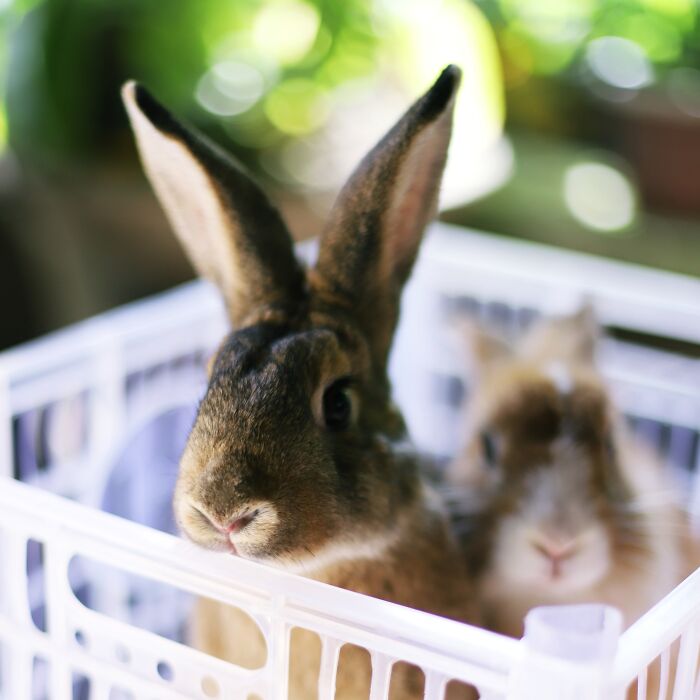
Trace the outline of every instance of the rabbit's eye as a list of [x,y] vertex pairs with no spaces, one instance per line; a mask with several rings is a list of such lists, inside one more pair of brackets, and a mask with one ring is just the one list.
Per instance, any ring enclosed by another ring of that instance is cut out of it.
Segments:
[[338,431],[344,430],[348,428],[352,417],[352,401],[347,380],[339,380],[327,388],[323,396],[323,414],[326,427],[331,430]]
[[495,438],[492,433],[485,431],[481,431],[480,438],[481,449],[485,462],[490,466],[495,466],[497,459],[497,447]]

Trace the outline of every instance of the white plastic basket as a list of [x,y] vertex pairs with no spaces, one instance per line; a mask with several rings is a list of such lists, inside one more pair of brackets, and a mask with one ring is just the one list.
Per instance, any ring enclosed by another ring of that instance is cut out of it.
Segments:
[[[400,659],[420,666],[425,674],[425,699],[440,699],[451,678],[477,685],[483,698],[521,700],[620,699],[638,676],[639,697],[645,697],[645,669],[659,656],[662,673],[675,674],[672,700],[700,698],[695,678],[700,637],[700,575],[698,571],[622,635],[616,610],[600,607],[539,609],[530,614],[524,639],[519,641],[301,578],[249,562],[208,553],[155,528],[172,530],[169,501],[178,456],[204,385],[203,361],[226,330],[225,316],[213,289],[195,282],[160,297],[118,310],[0,356],[0,475],[7,477],[0,482],[0,697],[7,700],[109,698],[287,698],[289,632],[297,626],[318,633],[322,647],[318,700],[332,699],[338,651],[347,642],[367,648],[374,664],[370,700],[387,698],[392,664]],[[464,385],[458,345],[446,321],[456,307],[487,316],[505,328],[522,326],[536,313],[563,311],[587,297],[607,325],[700,345],[700,283],[693,280],[436,225],[428,240],[407,293],[391,369],[397,395],[419,448],[447,456],[457,447],[460,399]],[[700,362],[695,358],[612,339],[604,346],[603,363],[618,399],[640,428],[677,465],[694,475],[700,461]],[[207,656],[180,643],[193,596],[205,596],[243,608],[258,623],[267,643],[267,660],[260,669],[244,669]],[[673,644],[679,651],[677,666],[669,663]],[[689,505],[700,502],[696,488]]]

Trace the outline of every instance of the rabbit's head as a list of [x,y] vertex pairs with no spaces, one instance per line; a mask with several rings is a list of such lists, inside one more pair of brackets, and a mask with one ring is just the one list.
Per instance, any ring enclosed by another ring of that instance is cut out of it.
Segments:
[[[452,479],[476,491],[474,508],[473,567],[508,588],[548,599],[565,598],[601,582],[616,566],[642,567],[642,559],[649,551],[649,524],[635,505],[636,485],[629,472],[625,432],[594,362],[598,328],[589,308],[573,316],[538,323],[521,341],[511,346],[480,329],[471,328],[475,381],[468,423],[468,439],[464,450],[451,467]],[[648,468],[634,463],[634,470]]]
[[181,461],[175,499],[176,518],[186,536],[202,546],[290,566],[315,567],[354,552],[370,556],[387,543],[405,506],[417,498],[421,483],[410,463],[398,465],[390,444],[404,435],[403,419],[392,404],[386,372],[387,357],[397,319],[401,291],[413,265],[425,225],[434,213],[451,130],[452,108],[461,72],[448,66],[428,92],[416,102],[360,164],[340,194],[321,238],[317,263],[307,271],[295,259],[291,237],[278,212],[238,164],[205,138],[180,124],[138,84],[126,84],[123,93],[144,167],[175,231],[198,272],[216,284],[224,298],[233,330],[223,341],[211,363],[209,383]]

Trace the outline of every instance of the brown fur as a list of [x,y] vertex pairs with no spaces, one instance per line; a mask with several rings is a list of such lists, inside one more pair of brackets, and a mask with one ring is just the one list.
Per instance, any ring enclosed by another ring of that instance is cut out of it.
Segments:
[[[512,348],[477,329],[471,330],[476,368],[466,447],[449,469],[451,483],[476,490],[476,503],[466,517],[468,528],[463,543],[470,570],[475,572],[484,624],[493,630],[519,638],[523,633],[523,618],[530,608],[540,605],[596,602],[616,606],[622,611],[625,625],[631,624],[692,571],[698,559],[690,555],[691,532],[676,491],[654,454],[631,437],[614,407],[594,361],[598,329],[588,309],[574,316],[539,324]],[[564,574],[546,573],[547,558],[537,552],[542,543],[566,543],[572,553],[564,558]],[[649,677],[649,697],[654,697],[658,668],[653,668]]]
[[[434,212],[450,134],[452,109],[460,72],[451,66],[362,162],[341,193],[322,239],[317,264],[303,277],[281,220],[259,189],[220,150],[181,126],[141,88],[129,84],[124,93],[144,164],[174,228],[198,270],[220,286],[235,329],[223,342],[210,368],[210,381],[182,459],[175,499],[176,516],[185,535],[204,547],[229,551],[277,566],[293,568],[320,581],[460,620],[472,620],[471,592],[465,569],[441,506],[423,482],[417,460],[394,450],[394,443],[405,438],[403,420],[391,401],[385,364],[397,319],[400,292],[412,268],[425,225]],[[242,614],[202,600],[195,621],[195,640],[204,650],[236,662],[250,662],[260,652],[261,638]],[[314,695],[317,646],[311,636],[301,634],[292,646],[291,698],[305,699]],[[338,673],[338,698],[354,700],[369,681],[369,671],[359,650],[343,655]],[[330,426],[324,405],[331,386],[351,410],[341,429]],[[391,691],[395,700],[421,697],[414,672],[403,669]],[[229,536],[225,526],[247,523]]]

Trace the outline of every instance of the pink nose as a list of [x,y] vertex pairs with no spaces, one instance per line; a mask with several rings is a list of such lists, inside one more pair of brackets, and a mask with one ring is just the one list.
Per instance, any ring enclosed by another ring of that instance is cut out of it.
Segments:
[[563,561],[572,556],[576,552],[577,545],[575,540],[564,541],[551,539],[547,537],[540,537],[532,541],[532,546],[545,557],[550,560],[555,567]]
[[244,515],[231,521],[228,525],[225,526],[224,531],[229,534],[233,534],[237,533],[253,521],[257,514],[255,511]]

